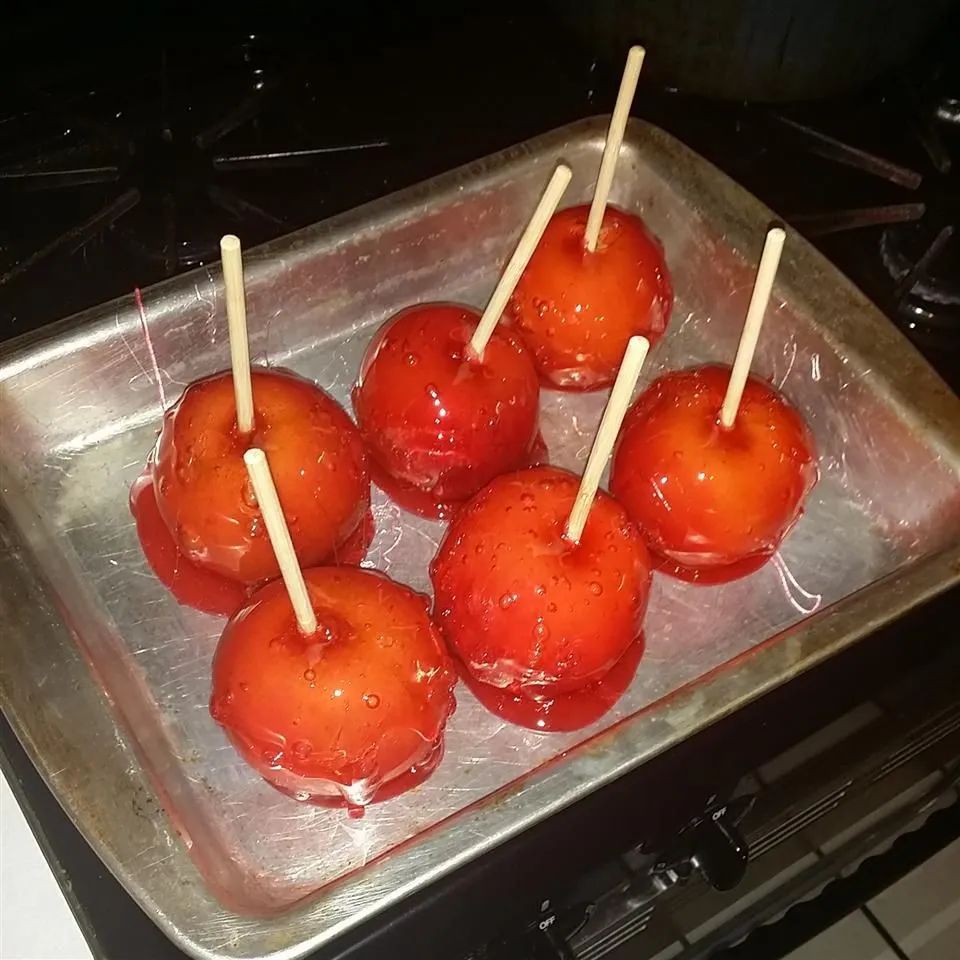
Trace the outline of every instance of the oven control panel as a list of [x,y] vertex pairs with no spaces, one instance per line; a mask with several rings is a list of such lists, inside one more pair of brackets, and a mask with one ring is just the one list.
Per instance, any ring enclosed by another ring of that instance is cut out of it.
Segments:
[[537,960],[598,960],[617,946],[644,931],[652,916],[656,899],[667,890],[685,883],[698,874],[718,890],[730,890],[743,878],[749,858],[748,846],[740,832],[740,824],[751,808],[756,797],[749,793],[723,802],[713,801],[661,850],[633,849],[585,878],[574,893],[559,900],[541,899],[535,918],[521,933],[486,946],[473,960],[504,960],[521,957]]

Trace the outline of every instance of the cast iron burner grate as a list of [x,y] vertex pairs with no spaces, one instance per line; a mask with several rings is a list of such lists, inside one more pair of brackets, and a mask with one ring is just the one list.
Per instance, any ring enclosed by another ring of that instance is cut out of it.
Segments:
[[[348,32],[296,30],[199,35],[144,36],[133,51],[111,49],[109,56],[46,53],[30,75],[32,59],[25,54],[11,108],[0,119],[0,294],[9,310],[8,335],[216,258],[220,234],[237,231],[249,247],[368,199],[612,104],[620,64],[599,67],[594,54],[556,36],[563,69],[547,74],[521,32],[504,31],[496,17],[465,21],[462,38],[437,47],[419,20],[394,44],[386,27],[376,46],[357,49]],[[859,97],[783,107],[716,103],[641,87],[635,112],[670,131],[726,170],[805,234],[906,332],[954,386],[960,386],[960,217],[959,68],[947,38],[914,65]],[[512,71],[481,58],[468,72],[458,65],[495,36]],[[441,76],[457,76],[457,83],[437,83]]]
[[899,194],[889,202],[817,212],[801,211],[787,217],[811,239],[872,227],[882,227],[876,240],[876,253],[888,279],[874,293],[892,318],[910,335],[922,344],[955,350],[960,348],[960,177],[953,164],[955,129],[941,135],[943,104],[953,102],[946,98],[942,101],[919,104],[913,100],[899,122],[908,135],[906,139],[922,151],[924,162],[909,166],[828,135],[779,114],[774,119],[797,138],[800,149],[882,181]]
[[925,107],[916,126],[934,169],[933,173],[926,177],[922,188],[926,212],[917,222],[885,229],[880,240],[880,253],[885,267],[895,283],[894,298],[897,319],[910,331],[918,331],[935,342],[940,341],[956,349],[960,333],[960,184],[960,172],[955,168],[954,157],[960,160],[960,122],[954,98],[940,97]]
[[[851,118],[850,130],[882,145],[867,149],[831,137],[782,116],[779,122],[806,138],[807,151],[889,184],[893,202],[820,214],[799,213],[793,221],[812,237],[863,227],[882,226],[876,241],[876,254],[886,276],[876,289],[866,286],[892,318],[920,345],[952,352],[955,359],[960,347],[960,172],[954,159],[960,160],[960,133],[955,98],[943,95],[959,78],[944,75],[946,61],[933,61],[920,77],[896,76],[879,95],[880,110],[871,120],[889,129],[885,135],[869,130],[870,110],[862,118]],[[887,154],[888,149],[899,154],[895,159]]]
[[955,389],[960,389],[960,110],[957,99],[947,95],[960,87],[960,66],[948,57],[929,56],[911,75],[905,72],[888,78],[876,88],[854,98],[789,106],[682,103],[679,96],[651,98],[641,111],[714,161],[810,239],[901,327]]
[[0,204],[6,211],[0,234],[0,291],[14,308],[56,319],[65,286],[73,288],[73,302],[91,304],[130,289],[118,276],[148,283],[218,258],[218,240],[228,230],[240,231],[249,246],[325,217],[332,179],[343,176],[347,159],[358,152],[383,151],[388,139],[363,135],[363,124],[338,123],[330,134],[330,110],[316,93],[323,76],[303,65],[284,44],[250,34],[218,45],[215,56],[162,48],[152,64],[136,57],[106,71],[92,63],[71,65],[66,82],[48,73],[24,84],[14,108],[0,115]]

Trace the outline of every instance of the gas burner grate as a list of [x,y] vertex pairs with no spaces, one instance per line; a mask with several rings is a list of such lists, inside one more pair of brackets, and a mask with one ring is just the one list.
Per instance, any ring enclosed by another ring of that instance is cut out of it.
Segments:
[[[304,57],[290,54],[285,40],[249,35],[219,46],[217,56],[208,63],[191,51],[158,49],[156,57],[125,62],[109,75],[93,64],[74,63],[67,72],[73,81],[67,91],[56,76],[40,76],[34,90],[20,100],[17,110],[0,117],[0,202],[8,213],[0,230],[0,288],[12,305],[32,312],[49,300],[49,320],[63,312],[49,281],[51,274],[67,273],[81,303],[112,297],[134,283],[146,284],[217,258],[219,237],[227,230],[241,232],[249,246],[324,217],[331,167],[339,157],[389,147],[388,137],[363,135],[340,138],[330,133],[314,89],[325,87],[320,73],[304,66]],[[117,290],[116,277],[131,278]]]
[[[880,269],[852,270],[853,278],[871,292],[889,314],[918,344],[960,353],[960,181],[952,157],[959,147],[951,97],[921,100],[907,84],[900,85],[910,93],[882,99],[890,109],[877,120],[906,131],[905,142],[913,147],[911,160],[905,163],[830,135],[817,128],[776,113],[772,118],[796,149],[858,173],[863,177],[859,195],[883,197],[885,202],[851,206],[832,204],[829,209],[803,208],[786,217],[811,239],[821,242],[829,256],[834,257],[831,236],[857,230],[870,234],[864,253],[867,260],[880,265]],[[870,131],[851,116],[849,127],[868,136]],[[874,190],[865,185],[868,179],[878,183]],[[846,254],[860,245],[852,241]],[[866,228],[882,228],[879,233]]]

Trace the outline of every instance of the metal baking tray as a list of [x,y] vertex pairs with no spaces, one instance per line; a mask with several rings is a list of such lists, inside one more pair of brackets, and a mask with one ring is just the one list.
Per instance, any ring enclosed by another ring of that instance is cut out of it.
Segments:
[[[951,585],[960,575],[960,403],[891,324],[800,237],[791,232],[756,364],[806,414],[819,446],[821,477],[803,517],[773,561],[745,580],[709,588],[656,577],[646,624],[647,652],[625,697],[595,726],[574,733],[542,734],[505,724],[484,710],[461,684],[441,766],[427,783],[352,820],[344,812],[300,804],[276,792],[243,764],[208,715],[210,662],[223,621],[178,606],[146,567],[127,509],[127,492],[155,438],[162,412],[190,380],[229,365],[221,283],[216,264],[148,289],[145,326],[129,297],[79,315],[7,348],[0,357],[0,515],[3,648],[0,689],[4,711],[63,806],[112,871],[171,938],[195,957],[298,957],[528,828]],[[378,325],[402,305],[436,299],[482,304],[554,165],[562,157],[575,171],[565,203],[588,199],[598,166],[605,120],[580,122],[259,248],[247,256],[248,307],[253,359],[312,376],[345,405],[362,350]],[[672,326],[648,364],[645,381],[666,368],[732,357],[770,211],[698,156],[655,127],[634,121],[629,127],[611,200],[642,215],[663,241],[678,296]],[[443,531],[440,525],[403,514],[378,492],[374,499],[377,532],[367,563],[427,591],[427,564]],[[554,463],[580,469],[605,398],[546,392],[542,428]]]

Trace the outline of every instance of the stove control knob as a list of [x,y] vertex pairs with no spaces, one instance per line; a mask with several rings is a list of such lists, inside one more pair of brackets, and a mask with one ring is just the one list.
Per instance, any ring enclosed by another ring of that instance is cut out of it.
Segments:
[[575,960],[575,954],[568,941],[586,922],[591,908],[587,903],[579,903],[557,912],[553,910],[549,900],[544,900],[541,905],[540,915],[534,928],[530,929],[525,951],[511,955],[528,957],[532,960]]
[[695,826],[692,839],[692,863],[715,889],[723,891],[732,889],[743,879],[749,859],[749,851],[746,843],[726,808],[722,807],[713,811]]

